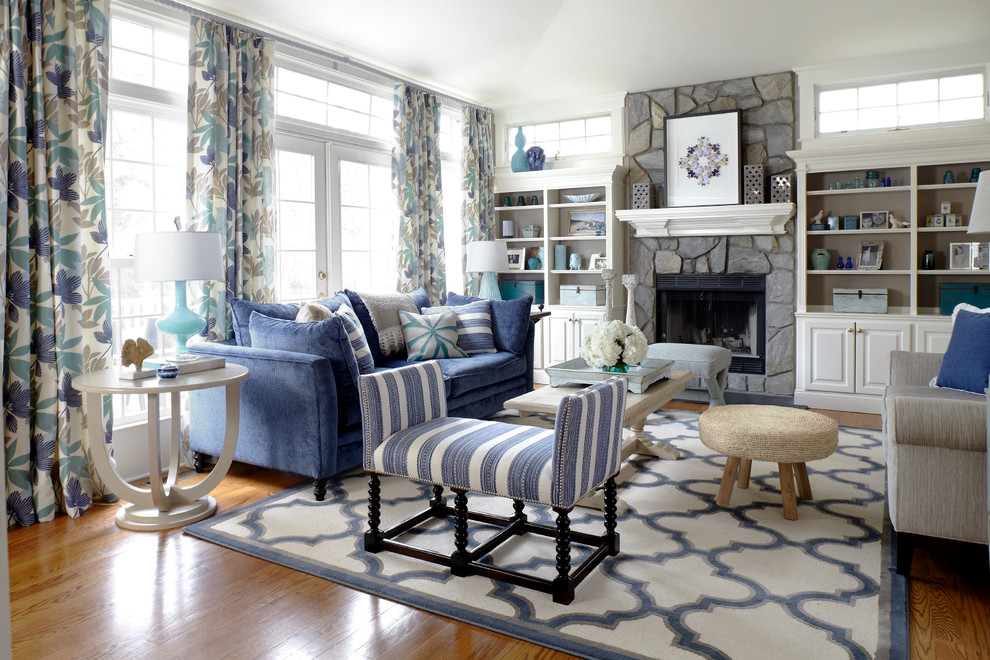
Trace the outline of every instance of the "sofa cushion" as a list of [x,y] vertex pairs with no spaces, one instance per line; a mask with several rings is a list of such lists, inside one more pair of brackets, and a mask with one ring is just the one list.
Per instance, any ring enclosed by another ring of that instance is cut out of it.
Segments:
[[432,304],[428,292],[424,286],[421,286],[407,294],[412,301],[420,311],[431,307]]
[[458,334],[456,313],[451,312],[429,315],[413,314],[404,310],[399,310],[398,314],[402,323],[402,330],[408,353],[408,361],[420,361],[434,359],[443,359],[467,357],[466,353],[457,346]]
[[912,445],[981,452],[986,450],[986,396],[950,389],[931,388],[924,385],[889,385],[886,390],[884,400],[886,423],[896,443]]
[[988,375],[990,375],[990,315],[974,313],[966,310],[960,310],[956,315],[949,344],[942,362],[937,381],[938,387],[955,389],[979,394],[983,394],[988,385]]
[[311,302],[306,302],[301,305],[294,321],[300,323],[306,323],[330,319],[335,316],[335,312],[325,305],[318,304]]
[[[519,355],[526,355],[526,338],[529,330],[530,316],[533,296],[525,296],[518,300],[491,300],[494,346],[499,351],[506,351]],[[458,306],[483,299],[477,297],[448,293],[446,303],[450,306]]]
[[233,326],[237,345],[246,346],[252,346],[249,327],[251,313],[256,311],[267,317],[286,320],[294,320],[299,310],[299,306],[295,304],[260,303],[235,298],[230,300],[230,304],[233,318]]
[[428,315],[452,312],[456,314],[457,330],[457,346],[469,355],[496,352],[492,328],[491,302],[487,300],[479,300],[465,305],[434,307],[426,309],[422,312]]
[[330,362],[337,391],[339,413],[347,401],[354,403],[358,397],[357,385],[359,374],[357,363],[341,318],[337,317],[316,322],[304,323],[269,317],[255,311],[250,318],[249,331],[253,348],[274,349],[322,356],[327,358]]
[[373,373],[375,367],[374,362],[367,338],[364,332],[363,326],[359,321],[354,311],[346,304],[341,304],[338,308],[336,314],[342,321],[354,354],[360,373],[365,374]]
[[351,308],[354,312],[362,327],[366,338],[373,361],[377,366],[384,358],[380,348],[380,341],[378,333],[373,324],[369,310],[358,294],[345,288],[341,293],[345,296]]

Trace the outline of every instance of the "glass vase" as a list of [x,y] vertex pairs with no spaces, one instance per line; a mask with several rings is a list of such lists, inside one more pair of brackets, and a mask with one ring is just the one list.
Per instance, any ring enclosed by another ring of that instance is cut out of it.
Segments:
[[615,365],[602,367],[602,371],[617,373],[628,373],[628,366],[620,359]]

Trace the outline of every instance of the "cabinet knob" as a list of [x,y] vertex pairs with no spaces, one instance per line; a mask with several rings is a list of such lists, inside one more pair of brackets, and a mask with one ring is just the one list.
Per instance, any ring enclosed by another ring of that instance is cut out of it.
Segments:
[[853,333],[854,331],[854,329],[852,328],[847,328],[846,332],[847,331],[849,333]]
[[861,334],[863,333],[863,330],[858,328],[856,329],[856,333]]

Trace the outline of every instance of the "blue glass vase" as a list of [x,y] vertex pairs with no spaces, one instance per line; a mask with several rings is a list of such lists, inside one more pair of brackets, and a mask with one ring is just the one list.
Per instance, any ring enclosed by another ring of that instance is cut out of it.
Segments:
[[615,365],[602,367],[602,371],[617,373],[628,373],[628,366],[620,359]]

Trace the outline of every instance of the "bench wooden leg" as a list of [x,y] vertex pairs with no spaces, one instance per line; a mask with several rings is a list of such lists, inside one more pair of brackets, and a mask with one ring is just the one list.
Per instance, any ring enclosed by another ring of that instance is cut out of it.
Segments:
[[720,487],[716,499],[716,504],[723,507],[728,506],[737,472],[739,468],[741,460],[739,457],[728,456],[726,462]]
[[780,484],[783,501],[783,518],[790,520],[795,520],[798,518],[795,488],[795,481],[794,472],[790,463],[778,463]]
[[794,464],[795,472],[797,480],[798,493],[802,500],[812,500],[813,498],[811,486],[807,471],[806,464],[802,462]]
[[751,470],[751,459],[741,459],[740,466],[737,478],[737,487],[743,489],[747,489],[749,485],[750,474]]

